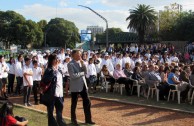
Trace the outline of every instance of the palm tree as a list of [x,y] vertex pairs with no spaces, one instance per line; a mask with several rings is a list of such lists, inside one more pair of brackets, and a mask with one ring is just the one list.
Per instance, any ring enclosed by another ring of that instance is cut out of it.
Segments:
[[129,28],[136,31],[138,33],[139,39],[140,42],[144,42],[144,38],[145,32],[148,27],[156,22],[157,18],[155,11],[152,7],[149,6],[151,5],[146,6],[148,5],[140,4],[141,5],[137,4],[139,5],[133,10],[129,10],[130,12],[129,18],[128,16],[126,19],[126,21],[130,20],[128,27],[126,28],[130,29]]

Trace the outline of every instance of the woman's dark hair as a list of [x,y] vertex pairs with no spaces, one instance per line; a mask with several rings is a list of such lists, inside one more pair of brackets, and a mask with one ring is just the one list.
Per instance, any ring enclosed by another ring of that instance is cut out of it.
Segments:
[[2,55],[0,55],[0,59],[1,59],[5,56]]
[[160,66],[158,71],[160,72],[158,73],[161,73],[165,71],[161,69],[163,68],[161,67],[165,67],[164,66]]
[[34,65],[38,63],[38,61],[34,60],[32,62],[33,66]]
[[165,73],[169,70],[170,72],[170,67],[165,67],[164,69],[164,73]]
[[15,58],[11,57],[10,58],[8,62],[9,64],[13,64],[12,63],[11,61]]
[[136,73],[136,71],[137,71],[139,67],[137,65],[133,70],[134,73]]
[[24,55],[20,54],[19,53],[18,60],[19,62],[19,59]]
[[5,126],[6,124],[6,116],[9,115],[14,116],[13,113],[13,106],[14,108],[13,104],[14,103],[12,103],[8,101],[9,102],[4,103],[1,108],[0,111],[0,120],[1,124],[0,125]]
[[179,69],[175,68],[171,70],[172,73],[176,73],[174,72],[179,71]]
[[28,57],[25,57],[24,61],[26,62],[30,60],[32,60]]
[[57,56],[54,52],[53,54],[49,55],[48,60],[48,69],[50,66],[50,68],[54,65],[52,65],[54,60],[57,60]]
[[108,67],[105,65],[103,65],[101,70],[104,71],[105,67],[106,68]]

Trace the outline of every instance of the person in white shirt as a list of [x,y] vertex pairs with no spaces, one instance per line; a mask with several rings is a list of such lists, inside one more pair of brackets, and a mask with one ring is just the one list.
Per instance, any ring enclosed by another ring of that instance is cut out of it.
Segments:
[[58,58],[61,62],[64,61],[65,57],[64,48],[62,48],[60,52],[60,54],[58,54],[57,58],[58,56]]
[[109,57],[108,53],[106,53],[103,60],[102,59],[101,67],[101,69],[103,65],[106,65],[108,68],[108,70],[112,76],[113,74],[114,69],[113,64],[109,58]]
[[32,78],[33,74],[33,71],[31,67],[30,68],[31,59],[27,57],[25,59],[25,64],[23,68],[23,79],[24,93],[24,100],[23,98],[24,102],[24,105],[27,106],[32,106],[30,102],[30,96],[33,84],[33,76]]
[[22,66],[23,62],[23,55],[19,54],[21,55],[19,55],[17,60],[18,60],[15,65],[15,74],[17,82],[15,93],[16,95],[21,94],[21,90],[23,83],[23,67],[22,69],[23,65]]
[[7,65],[8,65],[9,69],[8,74],[8,94],[14,93],[13,92],[13,87],[15,79],[15,61],[13,57],[10,57],[10,59]]
[[[0,56],[0,94],[1,96],[2,83],[2,72],[3,74],[2,65],[2,60],[3,56],[1,54]],[[2,97],[1,98],[2,100]]]
[[138,62],[141,64],[142,62],[142,58],[141,60],[140,54],[138,54],[136,55],[135,64]]
[[6,87],[8,74],[9,68],[4,59],[4,57],[3,55],[0,61],[2,65],[2,69],[1,67],[2,71],[1,70],[2,74],[2,85],[1,92],[2,94],[0,95],[5,96],[3,97],[7,99],[8,97],[6,93]]
[[97,74],[96,68],[94,64],[94,61],[91,57],[89,60],[89,63],[87,67],[87,72],[86,77],[89,83],[88,82],[89,91],[90,93],[94,93],[96,91],[94,89],[96,88]]
[[97,54],[93,55],[93,58],[96,69],[97,75],[97,81],[96,85],[99,85],[99,80],[101,68],[101,64],[102,60],[100,56],[100,53],[95,53]]
[[38,102],[38,93],[40,86],[41,77],[42,73],[42,68],[40,67],[38,67],[38,61],[34,60],[33,63],[33,69],[32,67],[33,73],[33,91],[35,104],[36,105],[40,104]]
[[63,79],[66,93],[66,96],[68,96],[69,85],[69,81],[70,79],[67,65],[70,61],[70,57],[68,56],[66,56],[64,61],[62,65],[63,67],[62,66]]
[[122,54],[119,53],[118,52],[117,57],[114,64],[114,68],[116,68],[116,64],[120,64],[121,68],[123,68],[122,64],[123,66],[122,59]]
[[[50,54],[48,58],[48,67],[46,69],[42,78],[42,81],[45,83],[50,83],[49,89],[47,91],[48,95],[50,98],[50,103],[45,107],[47,107],[48,117],[48,126],[66,126],[65,122],[62,117],[63,108],[64,104],[63,87],[63,82],[62,71],[58,69],[58,65],[59,61],[58,62],[57,55],[55,54]],[[56,113],[56,121],[53,114],[53,113],[55,107]]]

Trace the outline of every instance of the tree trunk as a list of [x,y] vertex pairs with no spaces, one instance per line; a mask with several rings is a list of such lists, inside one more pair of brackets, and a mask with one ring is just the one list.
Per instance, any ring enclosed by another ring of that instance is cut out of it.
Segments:
[[144,39],[145,32],[143,31],[139,31],[138,37],[139,35],[139,41],[140,43],[144,43],[145,42]]

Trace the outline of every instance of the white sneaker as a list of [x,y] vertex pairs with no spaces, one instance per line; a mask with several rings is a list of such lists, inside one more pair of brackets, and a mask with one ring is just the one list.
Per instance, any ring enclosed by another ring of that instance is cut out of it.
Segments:
[[32,106],[32,104],[31,103],[27,103],[27,106]]

